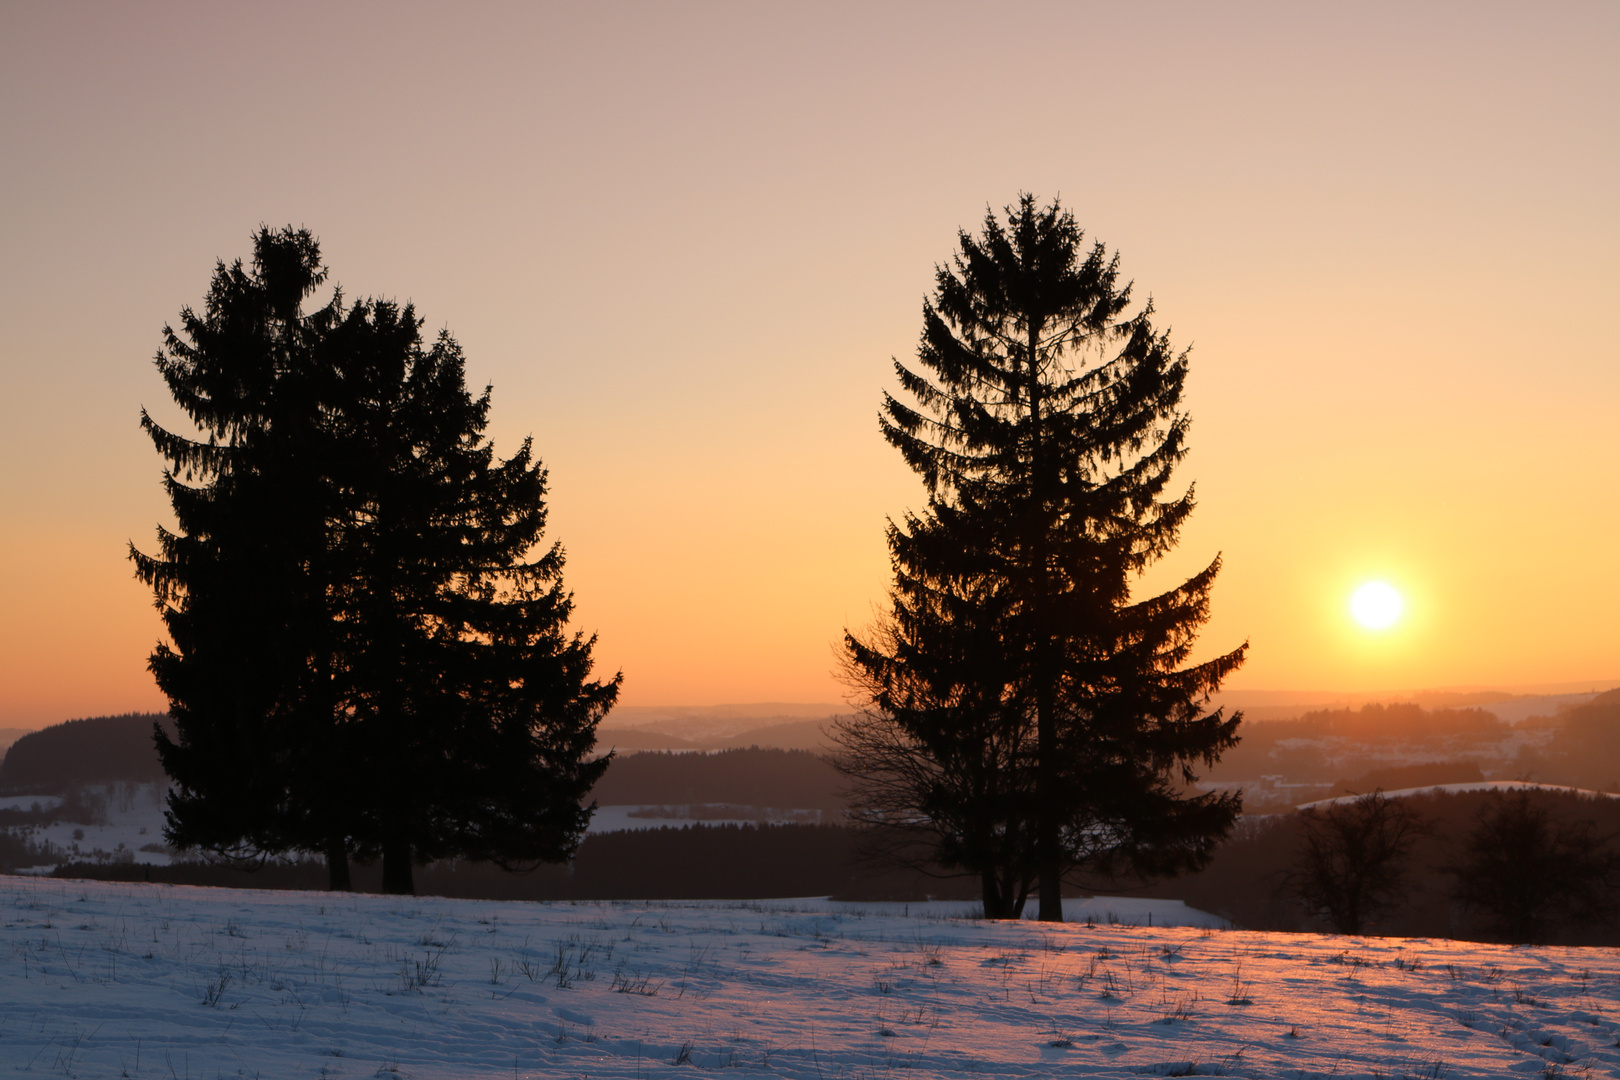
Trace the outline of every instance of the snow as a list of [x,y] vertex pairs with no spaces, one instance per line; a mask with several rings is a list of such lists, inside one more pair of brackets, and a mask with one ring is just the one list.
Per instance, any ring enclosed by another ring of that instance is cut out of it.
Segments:
[[[173,857],[163,841],[165,785],[148,783],[122,784],[90,786],[84,790],[90,797],[105,802],[105,820],[97,825],[60,820],[43,826],[19,826],[12,829],[34,843],[47,842],[70,861],[102,862],[128,860],[139,864],[168,865]],[[53,809],[63,803],[61,796],[26,796],[18,799],[20,809],[28,809],[30,803],[37,802],[45,809]]]
[[[169,865],[175,857],[164,841],[164,786],[155,784],[124,784],[88,788],[93,797],[106,801],[105,822],[97,823],[59,821],[46,825],[13,826],[13,831],[35,844],[48,843],[67,861],[103,862],[129,860],[137,864]],[[588,834],[702,825],[747,825],[819,820],[822,815],[817,810],[771,811],[776,817],[766,817],[766,810],[747,817],[691,817],[694,808],[632,805],[598,806],[587,829]],[[28,810],[36,803],[43,809],[54,809],[64,801],[60,795],[32,795],[0,800],[0,809]],[[57,864],[53,863],[40,867],[47,874]]]
[[815,809],[768,811],[762,808],[754,815],[743,817],[702,815],[703,808],[722,804],[693,804],[684,806],[640,805],[609,805],[596,807],[587,828],[587,834],[688,827],[695,824],[708,826],[813,823],[820,823],[822,813]]
[[62,797],[51,795],[23,795],[19,796],[0,797],[0,810],[15,811],[48,810],[54,809],[62,803]]
[[[34,843],[48,842],[71,859],[81,858],[87,861],[106,861],[129,856],[138,864],[168,865],[173,857],[164,846],[164,786],[153,784],[91,787],[91,794],[107,801],[106,821],[100,825],[61,821],[44,826],[19,826],[13,828]],[[746,817],[702,816],[703,806],[614,805],[597,807],[587,830],[589,834],[703,825],[741,825],[819,821],[823,815],[817,810],[759,811]],[[64,801],[60,795],[27,796],[0,800],[0,809],[28,810],[36,802],[42,809],[53,809]],[[146,846],[163,850],[140,850]]]
[[905,1070],[912,1077],[1219,1075],[1265,1077],[1620,1075],[1620,961],[1612,949],[1508,948],[1448,941],[1250,933],[1186,927],[985,922],[945,917],[935,908],[796,902],[531,904],[0,878],[0,1066],[66,1077],[520,1077],[671,1078],[704,1075],[852,1080]]
[[[1230,928],[1231,923],[1219,916],[1188,907],[1184,901],[1133,897],[1094,896],[1065,899],[1065,918],[1076,923],[1088,922],[1133,927],[1145,926]],[[977,901],[880,902],[870,901],[836,901],[829,898],[811,898],[748,900],[746,904],[764,909],[779,908],[803,913],[816,912],[861,917],[874,916],[969,920],[978,918],[983,906]],[[1031,901],[1024,915],[1025,920],[1036,920],[1036,905]]]
[[[1541,791],[1574,794],[1593,799],[1599,798],[1610,799],[1620,798],[1617,794],[1559,785],[1544,784],[1535,782],[1499,780],[1435,785],[1398,789],[1381,792],[1385,798],[1396,798],[1429,793],[1454,794],[1484,791],[1511,791],[1518,790]],[[1353,802],[1369,793],[1357,795],[1348,795],[1301,804],[1297,809],[1306,809]]]

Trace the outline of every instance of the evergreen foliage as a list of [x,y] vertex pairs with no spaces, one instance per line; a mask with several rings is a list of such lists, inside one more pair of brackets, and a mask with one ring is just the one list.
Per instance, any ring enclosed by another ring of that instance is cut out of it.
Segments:
[[455,856],[527,865],[569,856],[590,816],[579,804],[608,762],[588,760],[597,723],[616,698],[618,680],[590,681],[592,639],[565,630],[573,602],[561,583],[562,548],[533,552],[545,526],[545,473],[528,443],[502,461],[484,436],[491,396],[468,393],[461,350],[447,332],[425,346],[414,309],[376,299],[346,305],[340,292],[312,314],[301,307],[327,277],[311,234],[260,230],[251,267],[219,265],[203,315],[184,310],[180,332],[167,328],[158,369],[203,438],[175,436],[143,413],[142,424],[170,465],[164,477],[179,529],[160,531],[156,557],[131,550],[140,576],[153,586],[173,643],[158,645],[150,666],[171,703],[178,737],[158,733],[159,754],[175,785],[168,814],[170,841],[246,860],[293,849],[326,853],[334,887],[346,887],[348,856],[382,854],[386,889],[409,893],[414,859]]
[[169,698],[178,737],[153,728],[164,768],[175,783],[168,814],[170,842],[244,860],[293,847],[347,848],[347,825],[330,813],[317,816],[333,834],[314,841],[303,833],[297,784],[314,794],[339,792],[330,743],[337,727],[329,649],[321,648],[321,634],[330,624],[334,571],[326,557],[328,504],[334,493],[322,469],[327,453],[314,351],[342,318],[341,297],[306,315],[301,305],[327,277],[310,234],[262,231],[257,235],[252,266],[218,264],[202,313],[183,309],[179,331],[167,325],[156,363],[173,397],[204,438],[173,435],[142,410],[141,425],[169,464],[163,479],[178,529],[159,529],[156,557],[130,549],[139,576],[152,586],[171,641],[157,645],[149,663],[159,687]]
[[1170,493],[1171,472],[1186,453],[1187,416],[1179,405],[1188,361],[1153,324],[1151,302],[1132,311],[1131,287],[1100,243],[1086,250],[1072,214],[1024,195],[1003,221],[988,213],[979,238],[962,232],[953,265],[938,269],[914,369],[896,362],[896,375],[912,405],[886,394],[881,429],[928,487],[928,508],[888,528],[894,579],[889,610],[871,632],[846,635],[848,671],[870,710],[840,729],[843,765],[858,783],[857,815],[928,848],[927,858],[982,877],[987,915],[1014,916],[1036,888],[1042,919],[1061,919],[1061,880],[1076,868],[1172,871],[1198,865],[1238,813],[1237,796],[1185,794],[1196,764],[1211,764],[1236,741],[1237,717],[1202,708],[1221,680],[1241,663],[1245,648],[1186,667],[1220,561],[1166,593],[1136,600],[1130,588],[1141,572],[1171,549],[1193,505],[1193,492]]

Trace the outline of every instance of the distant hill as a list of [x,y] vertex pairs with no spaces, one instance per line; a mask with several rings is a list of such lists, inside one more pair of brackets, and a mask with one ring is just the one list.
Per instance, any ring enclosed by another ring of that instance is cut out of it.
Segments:
[[4,754],[19,738],[31,733],[35,729],[27,728],[0,728],[0,755]]
[[1477,762],[1469,760],[1425,762],[1401,766],[1391,766],[1375,769],[1354,780],[1341,780],[1334,785],[1333,795],[1364,795],[1379,791],[1387,792],[1415,788],[1437,787],[1443,785],[1481,782],[1485,779]]
[[1524,752],[1515,764],[1515,771],[1532,779],[1608,791],[1620,791],[1620,688],[1596,696],[1586,702],[1565,710],[1557,717],[1558,725],[1549,742],[1544,746]]
[[844,707],[830,703],[807,703],[764,702],[758,703],[699,706],[616,706],[608,718],[608,723],[621,722],[635,726],[647,726],[654,722],[670,720],[690,721],[721,720],[801,719],[827,715],[845,711]]
[[1238,742],[1202,778],[1209,784],[1244,789],[1247,812],[1270,812],[1341,793],[1341,789],[1363,791],[1518,775],[1513,762],[1524,746],[1544,743],[1551,733],[1543,727],[1509,724],[1480,707],[1428,709],[1411,702],[1313,710],[1293,719],[1241,725]]
[[777,724],[756,728],[741,732],[722,741],[724,745],[740,748],[754,747],[805,750],[820,752],[829,749],[831,745],[823,732],[835,717],[825,717],[819,719]]
[[754,704],[658,707],[643,706],[617,707],[605,719],[599,733],[605,740],[620,730],[633,729],[670,736],[711,747],[721,745],[741,733],[798,722],[817,721],[848,711],[846,707],[828,703],[799,703],[765,702]]
[[1229,712],[1240,709],[1249,724],[1296,719],[1312,711],[1355,710],[1369,704],[1386,706],[1417,705],[1428,711],[1455,710],[1478,706],[1513,725],[1535,716],[1553,716],[1566,708],[1584,703],[1603,691],[1615,688],[1614,680],[1597,680],[1587,683],[1579,683],[1487,689],[1417,690],[1368,693],[1301,691],[1236,691],[1217,694],[1211,704],[1225,706]]
[[1242,725],[1239,745],[1226,752],[1208,776],[1213,780],[1250,780],[1273,774],[1287,775],[1293,781],[1326,784],[1347,776],[1355,777],[1374,768],[1502,753],[1512,729],[1494,715],[1478,708],[1426,710],[1415,704],[1367,705],[1357,709],[1314,710],[1294,719]]
[[121,715],[76,719],[25,734],[10,746],[0,764],[0,790],[59,794],[69,788],[86,784],[121,782],[161,782],[165,778],[151,737],[154,723],[161,722],[173,730],[166,714],[133,713]]
[[700,751],[710,749],[709,745],[695,742],[661,732],[638,728],[616,728],[598,731],[596,750],[598,754],[614,751],[621,754],[649,751]]
[[598,731],[598,753],[613,750],[623,754],[651,751],[696,751],[709,752],[727,749],[753,747],[802,750],[821,752],[831,747],[823,732],[835,717],[829,716],[818,719],[791,721],[747,728],[734,734],[684,737],[671,733],[664,722],[653,728],[603,728]]

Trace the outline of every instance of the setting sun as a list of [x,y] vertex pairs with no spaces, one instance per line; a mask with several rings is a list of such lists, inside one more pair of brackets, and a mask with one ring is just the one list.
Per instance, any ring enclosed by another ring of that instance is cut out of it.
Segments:
[[1350,610],[1356,621],[1364,628],[1375,630],[1387,629],[1399,620],[1405,608],[1401,595],[1389,584],[1382,582],[1370,582],[1357,589],[1350,601]]

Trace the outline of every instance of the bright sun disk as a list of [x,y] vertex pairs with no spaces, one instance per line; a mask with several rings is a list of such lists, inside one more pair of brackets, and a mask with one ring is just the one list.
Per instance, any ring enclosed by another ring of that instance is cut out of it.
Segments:
[[1382,582],[1370,582],[1357,589],[1350,601],[1351,612],[1356,621],[1365,628],[1375,630],[1387,629],[1398,621],[1404,610],[1404,603],[1399,593],[1389,584]]

